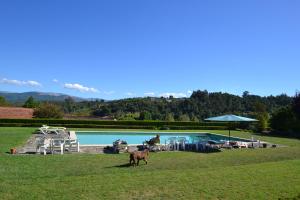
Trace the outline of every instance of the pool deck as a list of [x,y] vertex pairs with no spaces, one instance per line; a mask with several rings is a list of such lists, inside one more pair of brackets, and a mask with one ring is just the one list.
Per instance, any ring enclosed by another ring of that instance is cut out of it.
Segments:
[[[32,134],[31,136],[22,147],[17,148],[17,154],[39,154],[41,153],[37,153],[37,148],[36,150],[37,144],[37,140],[42,137],[46,136],[42,134]],[[112,147],[112,144],[93,144],[89,145],[84,144],[80,144],[80,152],[78,153],[83,153],[94,154],[104,153],[104,148],[108,146]],[[133,151],[137,150],[137,146],[138,146],[143,144],[132,144],[128,145],[128,151]],[[163,133],[170,134],[170,132],[144,132],[149,134],[149,133],[153,134],[158,133]],[[266,143],[269,148],[273,145],[271,144],[266,142],[260,141],[260,144]],[[102,133],[109,132],[107,131],[88,131],[91,132],[104,132]],[[78,152],[72,152],[64,151],[64,153],[68,154],[72,153],[76,153]],[[57,137],[54,135],[50,134],[45,137]],[[131,133],[134,131],[123,131],[121,132],[127,133]],[[171,133],[178,134],[178,133],[182,134],[182,132],[173,132]],[[238,139],[246,140],[251,141],[249,140],[244,138],[240,138]],[[117,132],[119,133],[120,131],[108,131],[110,132]],[[278,147],[282,147],[282,145],[275,145]],[[89,132],[87,131],[76,131],[79,132]],[[138,131],[137,131],[134,133],[142,133]],[[199,133],[207,133],[205,132],[196,132]],[[215,134],[216,135],[218,135],[225,136],[220,134]],[[233,137],[236,138],[238,137]]]

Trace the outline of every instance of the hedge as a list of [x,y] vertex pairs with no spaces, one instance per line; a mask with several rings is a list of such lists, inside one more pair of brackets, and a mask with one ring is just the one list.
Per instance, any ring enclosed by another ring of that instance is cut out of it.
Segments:
[[[87,124],[63,124],[64,126],[68,128],[98,128],[117,129],[146,129],[155,130],[159,129],[164,130],[210,130],[223,130],[228,128],[225,126],[163,126],[159,127],[155,126],[151,126],[131,125],[107,125]],[[40,123],[0,123],[0,127],[39,127],[43,125]],[[61,126],[62,124],[52,124],[50,125],[57,126]]]
[[58,125],[78,124],[95,125],[116,125],[137,126],[153,126],[157,127],[168,126],[227,126],[227,122],[181,122],[153,121],[114,121],[102,120],[104,121],[96,120],[76,120],[56,119],[0,119],[0,123],[12,123],[18,124],[16,123],[27,124],[37,124]]

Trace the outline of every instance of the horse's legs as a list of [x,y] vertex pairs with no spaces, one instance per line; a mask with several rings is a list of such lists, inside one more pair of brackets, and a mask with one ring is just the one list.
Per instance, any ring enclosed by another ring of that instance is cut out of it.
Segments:
[[137,167],[139,164],[139,159],[137,159]]
[[146,158],[143,159],[145,162],[147,166],[147,159]]

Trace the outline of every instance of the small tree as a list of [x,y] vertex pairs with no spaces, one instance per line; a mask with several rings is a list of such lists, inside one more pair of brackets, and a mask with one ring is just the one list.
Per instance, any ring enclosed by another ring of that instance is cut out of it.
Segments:
[[6,100],[5,97],[1,96],[0,97],[0,106],[9,106],[9,104]]
[[200,122],[200,120],[194,115],[193,117],[192,115],[191,121],[196,122]]
[[63,113],[60,107],[54,104],[48,103],[44,103],[35,109],[33,114],[35,118],[61,118],[63,117]]
[[139,119],[142,120],[151,120],[152,118],[151,113],[147,111],[144,111],[140,113],[140,115]]
[[266,129],[269,127],[268,123],[270,118],[268,113],[266,112],[263,113],[258,113],[257,115],[257,119],[259,120],[257,124],[257,130],[261,132],[262,131],[268,130]]
[[175,120],[174,119],[174,115],[171,113],[167,113],[165,119],[165,121],[174,122]]
[[268,126],[268,123],[270,118],[268,112],[266,111],[266,107],[263,103],[259,102],[256,102],[254,106],[254,109],[256,113],[256,118],[259,120],[256,127],[257,131],[263,131],[267,130]]
[[35,108],[39,105],[38,101],[37,103],[31,95],[26,101],[23,106],[25,108]]
[[75,103],[74,99],[71,97],[67,97],[64,101],[63,105],[64,109],[64,110],[66,113],[70,113],[74,111]]
[[188,115],[186,114],[181,115],[179,117],[179,121],[190,121],[190,119]]

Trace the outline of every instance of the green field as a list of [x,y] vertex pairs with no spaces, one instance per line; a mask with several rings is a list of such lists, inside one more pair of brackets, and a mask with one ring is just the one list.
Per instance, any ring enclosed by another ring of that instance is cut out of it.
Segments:
[[[128,154],[122,154],[114,155],[110,154],[92,155],[85,154],[61,155],[10,155],[6,153],[12,147],[22,144],[30,135],[34,128],[2,128],[0,130],[0,199],[281,199],[300,199],[300,141],[296,139],[260,136],[254,135],[255,138],[274,143],[285,145],[288,147],[261,149],[243,149],[225,150],[221,152],[215,153],[171,152],[151,153],[149,163],[145,166],[141,161],[141,166],[135,168],[127,166],[128,160]],[[233,131],[232,136],[250,138],[252,134]],[[216,133],[227,134],[227,131],[212,131]]]

